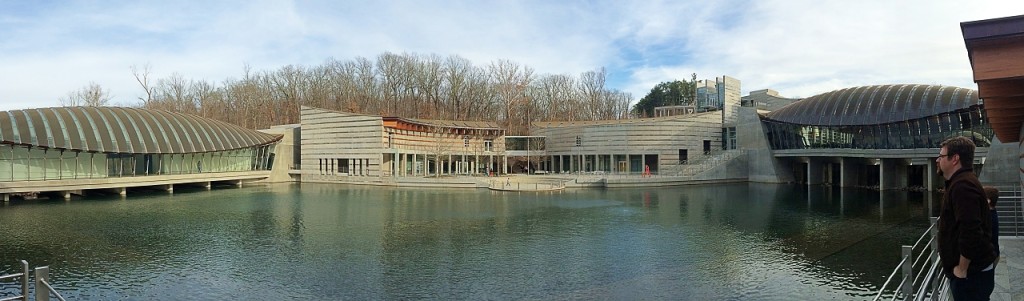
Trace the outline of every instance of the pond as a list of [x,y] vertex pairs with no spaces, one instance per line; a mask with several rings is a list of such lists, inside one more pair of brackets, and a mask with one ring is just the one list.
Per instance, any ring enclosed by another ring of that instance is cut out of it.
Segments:
[[[261,185],[240,188],[190,189],[176,187],[174,194],[130,191],[128,197],[102,196],[60,200],[14,201],[0,207],[0,275],[18,272],[17,260],[28,260],[32,266],[50,265],[53,285],[67,298],[77,300],[202,300],[479,299],[577,299],[862,300],[872,296],[898,262],[900,244],[910,244],[928,227],[928,213],[936,211],[937,194],[901,191],[886,192],[828,187],[762,184],[724,184],[651,189],[568,190],[554,193],[504,193],[481,190],[392,188],[304,183]],[[0,298],[17,293],[15,283],[0,283]]]

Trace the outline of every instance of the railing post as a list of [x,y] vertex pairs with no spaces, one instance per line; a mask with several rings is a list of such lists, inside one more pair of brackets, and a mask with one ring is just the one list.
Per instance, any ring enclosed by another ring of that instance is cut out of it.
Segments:
[[1022,211],[1024,211],[1024,197],[1022,197],[1023,192],[1020,190],[1015,190],[1014,194],[1016,201],[1014,207],[1015,211],[1014,218],[1014,236],[1018,237],[1024,235],[1024,220],[1024,215],[1022,215]]
[[48,266],[41,267],[37,267],[35,270],[35,301],[49,301],[49,291],[46,286],[45,282],[48,277]]
[[21,290],[22,300],[28,301],[29,289],[29,285],[28,281],[29,277],[29,263],[25,260],[21,260],[22,269],[21,286]]
[[941,264],[939,264],[938,245],[938,226],[937,224],[939,217],[930,217],[931,226],[930,229],[930,233],[931,237],[930,244],[931,251],[929,256],[933,264],[938,264],[939,266],[939,272],[931,283],[931,295],[933,299],[937,298],[939,295],[939,288],[944,280],[944,276],[942,272]]
[[903,262],[902,267],[903,281],[902,292],[906,300],[912,299],[912,296],[915,290],[913,286],[913,278],[914,280],[913,271],[913,246],[903,245],[902,248],[902,254]]

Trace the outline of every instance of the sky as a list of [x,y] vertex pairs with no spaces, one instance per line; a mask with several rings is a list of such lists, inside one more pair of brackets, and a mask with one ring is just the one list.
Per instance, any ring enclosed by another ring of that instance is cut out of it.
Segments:
[[136,105],[144,92],[130,69],[148,67],[154,80],[174,75],[217,83],[242,76],[246,66],[255,71],[272,71],[288,65],[317,66],[331,59],[346,61],[359,57],[374,59],[383,52],[462,56],[482,67],[503,58],[531,67],[538,74],[578,74],[603,68],[608,72],[607,88],[631,93],[635,103],[659,82],[690,79],[693,72],[702,80],[724,75],[740,79],[743,96],[754,90],[772,89],[787,97],[807,97],[847,87],[899,83],[947,85],[976,89],[959,25],[963,22],[1024,14],[1024,1],[992,0],[891,0],[827,1],[814,0],[712,1],[549,1],[424,0],[326,1],[15,1],[0,1],[0,110],[8,110],[60,106],[59,99],[94,82],[110,92],[112,105]]

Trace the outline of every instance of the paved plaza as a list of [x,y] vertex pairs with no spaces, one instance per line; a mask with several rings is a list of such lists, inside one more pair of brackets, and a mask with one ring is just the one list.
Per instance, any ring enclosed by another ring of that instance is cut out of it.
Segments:
[[1024,238],[1000,238],[1001,256],[1000,262],[996,269],[995,284],[995,288],[990,300],[997,301],[1024,301]]

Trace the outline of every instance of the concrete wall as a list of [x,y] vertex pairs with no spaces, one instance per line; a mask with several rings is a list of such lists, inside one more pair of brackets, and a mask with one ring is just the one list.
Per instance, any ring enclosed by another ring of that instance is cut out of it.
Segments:
[[698,180],[748,180],[749,176],[749,157],[747,156],[741,155],[723,164],[716,166],[709,170],[699,174],[694,178]]
[[321,159],[327,160],[348,159],[351,165],[360,160],[366,160],[367,164],[363,164],[359,167],[350,169],[349,174],[357,174],[367,176],[380,176],[382,172],[382,154],[386,137],[383,128],[383,117],[337,112],[307,107],[302,107],[300,112],[301,128],[301,168],[304,181],[307,175],[321,175]]
[[289,182],[294,181],[288,172],[292,169],[296,169],[295,166],[301,162],[296,162],[295,157],[299,150],[299,136],[301,128],[297,123],[291,125],[285,125],[277,126],[260,131],[266,133],[283,135],[282,140],[278,142],[273,151],[275,157],[270,175],[265,181],[268,182]]
[[[537,123],[536,135],[546,136],[546,155],[563,156],[622,154],[639,155],[658,155],[658,164],[662,170],[679,166],[679,149],[687,150],[688,160],[703,154],[703,144],[705,140],[710,141],[712,151],[721,151],[722,145],[721,111],[704,113],[653,118],[585,122]],[[576,136],[581,137],[581,146],[576,146]]]
[[742,149],[747,151],[747,178],[752,182],[775,183],[781,183],[794,181],[792,168],[775,159],[770,148],[769,143],[762,127],[761,121],[757,114],[756,109],[748,107],[739,108],[739,114],[737,124],[737,139],[738,149]]
[[988,150],[988,154],[982,167],[978,175],[981,182],[986,185],[995,185],[1000,186],[1017,184],[1019,171],[1018,143],[1003,143],[993,136],[993,141],[991,146]]

